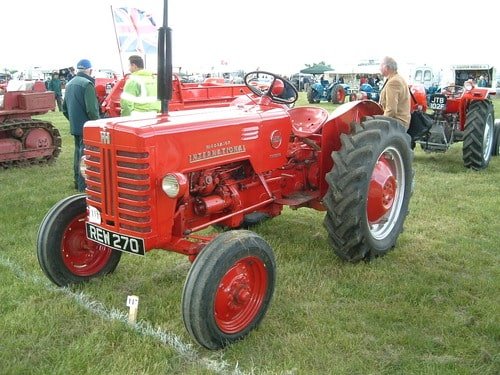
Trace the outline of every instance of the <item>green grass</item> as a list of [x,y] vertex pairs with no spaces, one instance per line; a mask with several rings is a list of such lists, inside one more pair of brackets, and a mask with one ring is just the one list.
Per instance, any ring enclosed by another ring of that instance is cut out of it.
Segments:
[[[142,258],[124,254],[115,274],[81,286],[64,289],[54,287],[43,274],[37,262],[35,244],[38,227],[47,210],[59,200],[75,192],[72,187],[72,141],[66,120],[57,112],[43,116],[59,128],[63,137],[63,150],[56,162],[48,166],[0,170],[0,281],[0,374],[214,374],[218,373],[275,374],[500,374],[500,289],[499,248],[500,158],[494,158],[486,170],[475,172],[463,168],[459,143],[443,154],[426,154],[417,149],[415,157],[416,188],[410,203],[410,213],[395,249],[386,256],[371,263],[345,264],[332,254],[322,225],[323,213],[307,209],[285,210],[282,215],[255,228],[256,232],[271,244],[277,259],[277,284],[273,301],[262,325],[244,340],[218,352],[207,351],[191,340],[183,325],[180,310],[181,291],[190,264],[185,257],[169,252],[151,252]],[[139,295],[139,325],[133,327],[126,323],[126,297],[131,294]],[[329,103],[320,103],[330,111],[335,107]],[[300,105],[307,103],[302,93]],[[494,102],[500,112],[500,100]]]

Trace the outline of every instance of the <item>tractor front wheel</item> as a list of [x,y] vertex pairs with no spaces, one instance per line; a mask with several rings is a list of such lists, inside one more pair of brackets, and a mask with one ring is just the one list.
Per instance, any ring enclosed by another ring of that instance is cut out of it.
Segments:
[[483,169],[487,167],[491,158],[494,144],[494,120],[493,107],[490,101],[473,101],[470,105],[466,120],[463,141],[463,158],[464,166],[476,170]]
[[332,152],[333,164],[331,172],[327,173],[326,178],[329,188],[324,198],[324,203],[327,209],[324,224],[335,253],[344,260],[352,262],[371,259],[384,255],[392,248],[403,229],[403,224],[407,215],[413,180],[412,165],[413,153],[410,148],[410,138],[406,133],[406,129],[396,120],[382,116],[375,116],[353,126],[351,133],[341,135],[341,150]]
[[201,345],[212,350],[219,349],[244,337],[252,330],[256,328],[265,315],[274,291],[275,281],[275,259],[271,248],[261,237],[251,231],[243,230],[236,230],[222,233],[206,246],[196,258],[187,276],[183,291],[182,302],[182,313],[185,326],[192,337]]
[[79,194],[65,198],[52,207],[44,218],[38,231],[37,244],[37,255],[40,266],[48,278],[58,286],[66,286],[70,284],[82,283],[91,279],[108,274],[114,271],[120,260],[122,253],[86,239],[85,220],[87,216],[85,194]]

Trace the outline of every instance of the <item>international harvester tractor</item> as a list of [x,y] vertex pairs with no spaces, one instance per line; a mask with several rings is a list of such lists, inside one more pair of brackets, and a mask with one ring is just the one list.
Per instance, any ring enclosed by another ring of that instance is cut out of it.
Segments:
[[[412,185],[412,154],[409,137],[402,125],[395,120],[381,116],[383,110],[374,101],[357,101],[340,106],[332,114],[319,107],[290,107],[297,99],[297,92],[290,82],[270,72],[251,72],[244,77],[251,95],[239,97],[231,106],[168,112],[169,84],[158,87],[164,113],[150,118],[121,117],[87,122],[84,128],[85,153],[80,166],[86,182],[86,193],[68,197],[55,204],[44,217],[38,232],[37,255],[42,270],[51,281],[60,286],[84,282],[112,273],[116,268],[124,252],[141,256],[156,248],[185,254],[192,263],[183,288],[181,307],[185,327],[194,340],[208,349],[219,349],[242,338],[259,325],[268,309],[275,288],[276,266],[272,248],[262,237],[245,228],[281,214],[285,205],[294,209],[305,207],[325,212],[324,226],[333,251],[344,260],[354,262],[382,256],[394,247],[407,215]],[[159,83],[172,76],[170,33],[164,15],[164,24],[159,31]],[[271,78],[267,87],[252,84],[263,75]],[[212,226],[220,228],[216,231],[198,232]]]
[[55,108],[55,102],[54,93],[46,91],[44,83],[40,81],[32,82],[27,81],[23,89],[9,91],[9,87],[0,97],[0,167],[7,168],[15,166],[45,163],[52,161],[59,155],[61,146],[61,139],[59,131],[49,122],[32,118],[32,116],[44,114]]
[[463,86],[453,85],[445,87],[437,93],[430,95],[427,102],[424,85],[414,85],[411,90],[413,107],[418,107],[425,117],[427,126],[421,129],[417,137],[413,140],[414,144],[419,144],[425,152],[446,152],[454,142],[462,142],[462,155],[464,166],[476,170],[483,169],[487,167],[492,156],[498,155],[500,143],[500,124],[495,124],[494,107],[489,95],[495,94],[493,89],[478,87],[471,81],[466,81]]

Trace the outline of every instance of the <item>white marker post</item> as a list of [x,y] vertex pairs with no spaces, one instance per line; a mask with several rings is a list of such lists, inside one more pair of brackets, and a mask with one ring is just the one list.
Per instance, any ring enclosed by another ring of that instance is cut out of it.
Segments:
[[135,324],[137,316],[138,307],[139,301],[139,297],[134,295],[129,295],[131,296],[127,296],[127,301],[126,303],[129,308],[129,312],[128,319],[129,324]]

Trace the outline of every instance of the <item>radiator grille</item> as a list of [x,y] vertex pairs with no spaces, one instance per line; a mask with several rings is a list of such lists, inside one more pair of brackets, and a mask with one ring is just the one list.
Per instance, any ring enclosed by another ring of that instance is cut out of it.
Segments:
[[150,154],[146,152],[134,152],[104,148],[86,145],[85,150],[87,169],[86,183],[87,187],[87,199],[89,204],[99,209],[101,213],[102,225],[113,228],[115,230],[123,229],[140,234],[152,232],[151,223],[151,198],[152,184],[150,178]]

